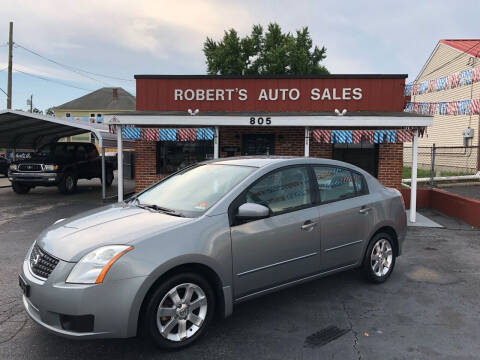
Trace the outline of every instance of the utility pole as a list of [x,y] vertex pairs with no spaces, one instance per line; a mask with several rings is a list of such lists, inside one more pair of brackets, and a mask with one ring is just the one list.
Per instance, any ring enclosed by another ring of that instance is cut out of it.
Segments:
[[30,113],[34,112],[33,111],[33,93],[30,97],[30,99],[27,99],[27,105],[30,105]]
[[9,27],[9,41],[8,68],[8,75],[7,96],[7,109],[11,109],[12,107],[12,69],[13,47],[13,22],[10,22]]

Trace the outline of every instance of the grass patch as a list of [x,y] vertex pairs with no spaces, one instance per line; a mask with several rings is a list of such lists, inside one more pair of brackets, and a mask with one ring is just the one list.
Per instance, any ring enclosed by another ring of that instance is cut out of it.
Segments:
[[[417,171],[417,178],[431,177],[430,176],[430,170],[427,170],[418,168]],[[410,179],[412,171],[410,167],[403,167],[402,170],[402,179]]]
[[[445,176],[443,177],[453,176],[474,175],[473,171],[469,173],[468,172],[456,171],[448,171],[444,170],[446,171],[437,171],[435,175],[436,176]],[[430,171],[425,169],[418,168],[417,171],[417,178],[426,178],[431,176]],[[402,179],[410,179],[411,177],[411,172],[412,172],[410,167],[403,167],[402,170]]]

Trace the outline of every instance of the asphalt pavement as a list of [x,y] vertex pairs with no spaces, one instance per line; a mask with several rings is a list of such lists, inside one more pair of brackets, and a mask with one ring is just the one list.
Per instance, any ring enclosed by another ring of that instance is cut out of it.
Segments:
[[431,212],[424,213],[446,227],[440,229],[410,228],[404,250],[404,255],[397,259],[397,266],[389,281],[380,285],[367,284],[357,271],[350,271],[315,281],[259,298],[235,307],[233,315],[227,319],[214,321],[206,336],[187,349],[175,352],[163,352],[140,338],[127,339],[78,341],[61,338],[47,332],[27,318],[21,303],[21,293],[17,283],[17,275],[27,250],[41,230],[55,221],[101,205],[99,187],[79,186],[79,193],[69,196],[62,195],[55,189],[38,188],[26,195],[16,195],[8,188],[0,188],[0,359],[72,359],[296,359],[480,359],[480,265],[480,231],[456,220]]
[[480,182],[475,182],[477,183],[461,184],[450,186],[442,186],[440,189],[459,195],[469,198],[480,200]]

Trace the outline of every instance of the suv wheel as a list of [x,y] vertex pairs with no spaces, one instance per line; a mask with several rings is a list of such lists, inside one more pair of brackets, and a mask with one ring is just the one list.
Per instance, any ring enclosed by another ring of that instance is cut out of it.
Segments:
[[15,193],[20,194],[25,194],[29,192],[30,188],[31,187],[28,187],[18,183],[19,182],[13,182],[12,185],[12,187]]
[[215,296],[209,283],[202,277],[193,273],[185,273],[176,275],[165,281],[155,290],[147,300],[142,323],[144,333],[160,347],[170,349],[178,349],[183,348],[191,344],[203,334],[214,316],[215,306]]
[[110,187],[112,185],[114,178],[114,176],[113,171],[109,171],[106,173],[106,177],[105,182],[106,186]]
[[62,193],[66,194],[70,194],[74,192],[76,187],[77,181],[76,176],[72,173],[66,173],[61,181],[59,185],[59,189]]
[[375,283],[381,283],[387,280],[394,268],[396,259],[393,240],[389,234],[383,233],[379,233],[373,237],[367,249],[363,264],[363,272],[368,280]]

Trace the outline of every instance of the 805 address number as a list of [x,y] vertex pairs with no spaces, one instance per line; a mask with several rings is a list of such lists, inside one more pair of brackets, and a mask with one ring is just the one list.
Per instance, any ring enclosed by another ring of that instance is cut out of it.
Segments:
[[271,117],[250,117],[250,125],[271,125]]

